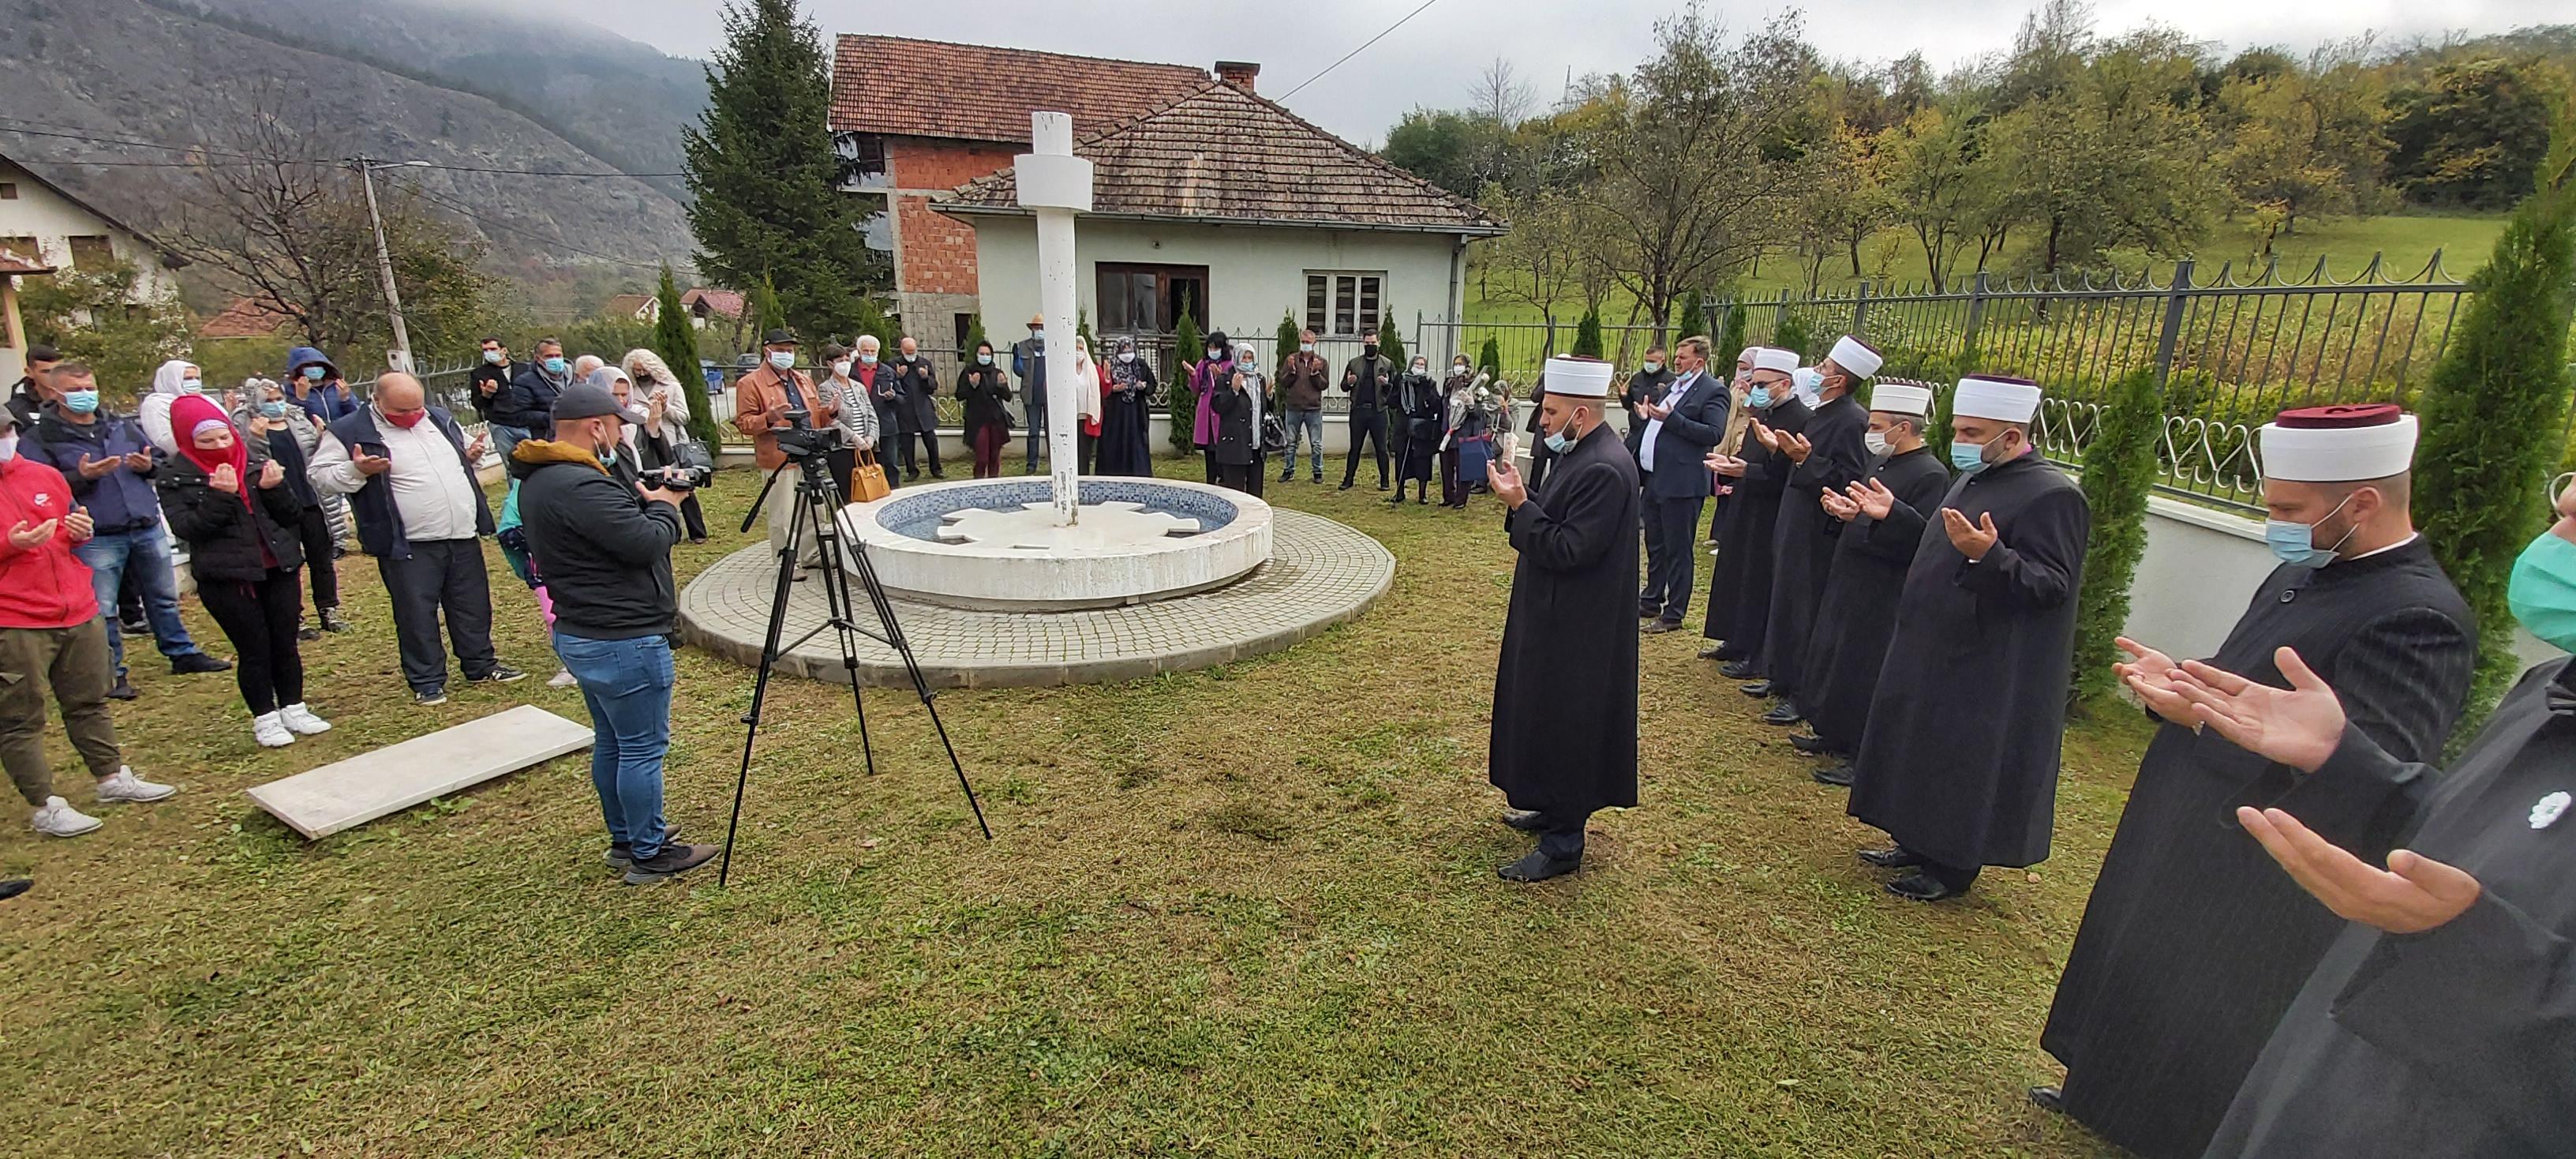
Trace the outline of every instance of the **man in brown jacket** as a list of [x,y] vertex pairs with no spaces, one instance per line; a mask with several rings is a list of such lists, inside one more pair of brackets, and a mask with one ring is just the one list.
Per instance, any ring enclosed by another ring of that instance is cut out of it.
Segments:
[[1300,348],[1285,358],[1278,375],[1279,406],[1285,422],[1287,453],[1279,481],[1287,482],[1293,477],[1301,431],[1312,450],[1313,482],[1322,483],[1322,405],[1330,368],[1316,349],[1317,338],[1310,329],[1299,332]]
[[[774,432],[789,427],[788,413],[799,408],[810,414],[809,424],[819,430],[835,426],[838,415],[837,403],[821,395],[806,374],[794,369],[799,344],[791,331],[777,328],[764,334],[764,363],[736,380],[735,425],[754,440],[756,464],[764,471],[774,471],[787,461]],[[798,504],[794,489],[795,479],[782,477],[780,486],[773,489],[766,503],[769,542],[774,553],[786,545]],[[800,553],[799,567],[811,567],[820,560],[817,541],[809,534]]]

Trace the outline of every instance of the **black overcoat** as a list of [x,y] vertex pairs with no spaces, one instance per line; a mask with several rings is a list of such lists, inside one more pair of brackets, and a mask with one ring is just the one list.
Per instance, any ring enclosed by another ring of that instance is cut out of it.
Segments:
[[1820,606],[1831,610],[1817,618],[1798,704],[1812,731],[1835,752],[1848,755],[1857,751],[1892,633],[1903,583],[1928,517],[1933,515],[1952,481],[1947,465],[1926,446],[1892,456],[1874,468],[1871,475],[1896,497],[1886,520],[1856,515],[1839,536]]
[[1638,638],[1633,616],[1638,571],[1640,494],[1636,465],[1611,427],[1602,423],[1556,458],[1545,486],[1506,521],[1518,555],[1495,683],[1488,776],[1516,808],[1568,814],[1637,804]]
[[1870,414],[1857,399],[1845,394],[1814,409],[1802,433],[1811,444],[1805,461],[1792,464],[1781,496],[1773,534],[1773,575],[1762,649],[1754,663],[1772,682],[1775,695],[1802,697],[1807,657],[1842,523],[1823,511],[1818,496],[1828,488],[1837,492],[1867,476],[1872,460],[1865,443]]
[[[1774,538],[1780,501],[1792,465],[1786,457],[1764,447],[1747,430],[1739,456],[1747,463],[1744,475],[1733,480],[1733,490],[1725,502],[1708,597],[1703,636],[1726,642],[1727,655],[1749,658],[1757,655],[1767,623],[1774,564]],[[1757,414],[1755,419],[1777,431],[1804,432],[1810,412],[1802,402],[1792,396]]]

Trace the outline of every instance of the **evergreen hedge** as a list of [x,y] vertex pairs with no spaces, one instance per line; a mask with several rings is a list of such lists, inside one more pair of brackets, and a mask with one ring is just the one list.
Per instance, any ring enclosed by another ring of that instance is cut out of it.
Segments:
[[2079,711],[2111,705],[2119,687],[2110,667],[2120,656],[2114,641],[2123,634],[2131,599],[2131,584],[2146,545],[2148,500],[2159,474],[2158,443],[2164,425],[2154,369],[2143,366],[2120,379],[2102,405],[2093,440],[2082,456],[2081,486],[2092,516],[2080,590],[2072,706]]
[[1792,310],[1787,312],[1775,328],[1770,345],[1774,347],[1789,350],[1797,355],[1801,365],[1808,365],[1808,350],[1813,341],[1807,320],[1801,312]]
[[1603,337],[1598,309],[1587,309],[1580,321],[1570,353],[1579,356],[1598,358],[1603,356]]
[[1496,379],[1500,379],[1501,374],[1499,344],[1496,337],[1489,335],[1482,344],[1477,354],[1477,370]]
[[2475,613],[2481,633],[2480,657],[2467,715],[2456,725],[2454,737],[2472,734],[2516,670],[2506,589],[2513,563],[2546,522],[2545,478],[2558,459],[2568,397],[2567,340],[2576,282],[2576,106],[2570,106],[2530,196],[2514,210],[2485,267],[2469,279],[2475,288],[2416,404],[2423,430],[2416,459],[2412,509],[2418,528]]
[[1284,311],[1276,332],[1275,342],[1273,383],[1277,382],[1284,369],[1287,357],[1299,350],[1301,327],[1290,311]]
[[683,305],[672,269],[666,263],[661,267],[657,293],[657,317],[650,346],[682,381],[676,386],[689,402],[686,426],[691,437],[712,451],[720,444],[719,432],[706,389],[698,352],[696,331]]
[[1395,314],[1391,301],[1382,309],[1378,340],[1381,356],[1397,367],[1407,367],[1408,361],[1405,347],[1395,322]]
[[1204,354],[1205,339],[1194,316],[1185,311],[1175,325],[1174,365],[1165,386],[1167,414],[1167,441],[1174,452],[1186,454],[1194,448],[1196,395],[1189,382],[1189,366]]
[[1711,354],[1712,361],[1722,363],[1731,375],[1733,361],[1746,347],[1747,309],[1738,302],[1730,305],[1720,332],[1716,337],[1716,347]]

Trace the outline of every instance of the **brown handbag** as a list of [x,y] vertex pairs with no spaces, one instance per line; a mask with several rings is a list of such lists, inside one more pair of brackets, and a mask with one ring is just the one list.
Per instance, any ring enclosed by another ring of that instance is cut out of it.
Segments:
[[861,449],[856,452],[857,462],[849,482],[848,495],[851,502],[868,502],[883,498],[891,493],[891,488],[884,470],[876,458],[872,449]]

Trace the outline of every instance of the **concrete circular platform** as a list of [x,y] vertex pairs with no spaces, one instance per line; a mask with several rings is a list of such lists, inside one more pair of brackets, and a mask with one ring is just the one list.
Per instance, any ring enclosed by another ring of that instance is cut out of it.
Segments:
[[[898,619],[928,680],[937,687],[1041,686],[1117,681],[1201,668],[1278,651],[1359,615],[1387,591],[1394,571],[1394,557],[1371,537],[1337,522],[1302,512],[1276,508],[1271,560],[1228,586],[1184,597],[1122,607],[1035,613],[983,611],[896,600]],[[757,665],[775,577],[775,558],[763,544],[728,555],[692,580],[679,597],[680,633],[687,642],[746,665]],[[780,658],[779,671],[816,680],[846,682],[835,639],[827,632]],[[817,577],[793,585],[785,637],[792,640],[823,623],[825,594]],[[859,639],[860,679],[870,685],[901,685],[908,681],[893,649],[864,636]],[[854,582],[862,627],[877,626]]]

